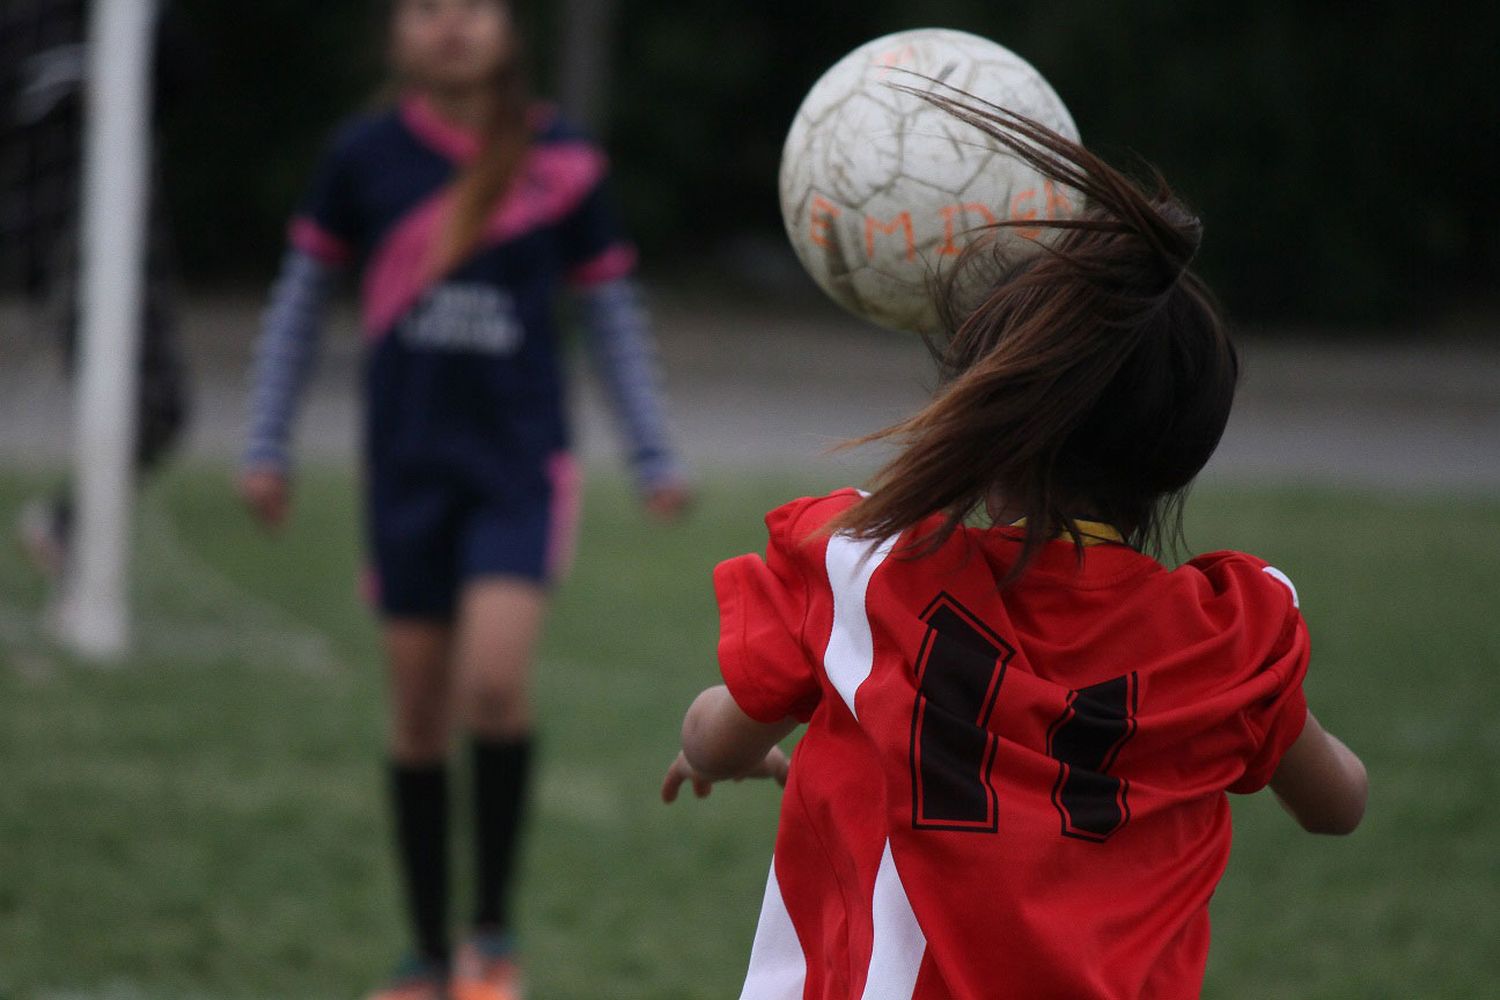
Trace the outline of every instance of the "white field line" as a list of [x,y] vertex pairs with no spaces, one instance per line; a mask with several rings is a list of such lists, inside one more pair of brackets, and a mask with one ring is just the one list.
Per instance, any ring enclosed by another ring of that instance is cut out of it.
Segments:
[[[222,572],[203,560],[183,539],[159,502],[147,498],[141,505],[135,573],[138,592],[145,598],[137,629],[138,648],[145,653],[212,662],[238,660],[257,666],[286,666],[305,673],[325,675],[342,669],[334,643],[328,636],[277,605],[245,590]],[[154,607],[166,603],[185,605],[184,610],[170,614]]]
[[[132,659],[173,659],[206,666],[240,662],[259,669],[288,669],[315,676],[331,676],[346,669],[331,638],[282,608],[245,590],[196,554],[182,538],[158,501],[147,498],[141,504],[137,532],[137,547],[132,566],[133,594],[137,599]],[[0,597],[0,647],[19,672],[41,680],[53,672],[62,658],[51,610],[27,607]]]

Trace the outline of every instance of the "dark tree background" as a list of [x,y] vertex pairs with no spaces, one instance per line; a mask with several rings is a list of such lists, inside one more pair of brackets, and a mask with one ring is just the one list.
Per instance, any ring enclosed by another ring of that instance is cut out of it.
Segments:
[[[1442,7],[1391,1],[1271,0],[1231,5],[1199,0],[1138,0],[1129,4],[1063,4],[1030,0],[868,0],[856,5],[837,0],[611,0],[598,8],[614,12],[599,125],[615,157],[620,202],[657,269],[704,258],[747,235],[772,241],[780,231],[774,187],[781,141],[799,100],[822,70],[850,48],[884,31],[938,24],[982,33],[1014,48],[1040,68],[1067,101],[1088,143],[1116,159],[1140,156],[1158,165],[1208,221],[1204,267],[1238,317],[1352,323],[1423,320],[1463,305],[1493,303],[1493,278],[1500,273],[1500,88],[1494,77],[1494,39],[1500,36],[1500,4],[1468,2]],[[254,4],[180,0],[208,55],[199,89],[167,122],[166,163],[186,264],[198,279],[265,279],[278,255],[283,221],[330,126],[339,118],[380,97],[383,4],[365,0],[262,0]],[[540,89],[566,92],[558,72],[567,43],[566,11],[589,10],[587,2],[520,0]]]

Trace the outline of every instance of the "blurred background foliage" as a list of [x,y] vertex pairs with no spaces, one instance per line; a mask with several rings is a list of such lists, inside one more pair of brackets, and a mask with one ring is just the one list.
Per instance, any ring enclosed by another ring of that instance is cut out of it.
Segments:
[[[617,0],[607,47],[612,65],[596,125],[614,153],[619,201],[657,273],[687,264],[754,278],[753,258],[775,262],[783,247],[775,190],[781,140],[800,99],[822,70],[855,45],[885,31],[939,24],[981,33],[1010,46],[1038,66],[1067,101],[1089,144],[1117,160],[1138,155],[1156,164],[1208,221],[1203,267],[1238,318],[1258,321],[1413,325],[1492,304],[1500,266],[1500,89],[1494,82],[1494,39],[1500,36],[1500,5],[1470,1],[1439,7],[1391,1],[1271,0],[1231,6],[1199,0],[1139,0],[1130,4],[1063,4],[1021,0],[868,0],[855,6],[835,0]],[[337,119],[378,99],[381,90],[384,4],[364,0],[262,0],[254,4],[179,0],[204,54],[198,100],[182,100],[166,123],[165,165],[188,275],[202,281],[265,280],[280,250],[280,230],[327,132]],[[591,4],[520,0],[540,91],[557,92],[566,13]]]

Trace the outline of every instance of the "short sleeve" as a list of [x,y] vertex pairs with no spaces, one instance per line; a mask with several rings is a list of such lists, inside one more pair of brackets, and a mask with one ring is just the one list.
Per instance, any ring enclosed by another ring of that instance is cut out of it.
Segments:
[[752,554],[728,560],[717,567],[713,576],[721,623],[719,655],[722,676],[735,701],[747,715],[769,725],[793,717],[804,722],[810,718],[820,699],[821,690],[814,658],[803,639],[812,583],[809,578],[819,546],[816,539],[808,539],[803,514],[810,501],[799,501],[774,511],[766,517],[769,538],[765,559]]
[[560,228],[563,263],[569,285],[575,288],[587,288],[629,276],[635,269],[637,254],[633,244],[626,238],[610,199],[607,180],[596,183],[575,209],[562,221]]
[[351,139],[342,133],[329,146],[315,170],[312,181],[298,207],[289,228],[289,240],[292,246],[329,265],[345,265],[353,260],[361,240],[361,231]]
[[1262,567],[1262,578],[1276,593],[1284,590],[1284,616],[1275,642],[1260,671],[1267,692],[1244,708],[1243,717],[1254,743],[1243,774],[1228,790],[1238,794],[1257,792],[1268,784],[1286,752],[1301,734],[1307,716],[1308,706],[1303,687],[1310,657],[1310,641],[1306,624],[1297,605],[1296,591],[1284,575],[1270,567]]

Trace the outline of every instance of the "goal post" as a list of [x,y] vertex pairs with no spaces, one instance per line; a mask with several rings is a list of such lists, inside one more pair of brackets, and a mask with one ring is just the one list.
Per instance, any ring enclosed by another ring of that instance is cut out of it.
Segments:
[[151,88],[157,0],[95,0],[90,9],[87,46],[79,286],[80,322],[73,453],[75,528],[58,620],[63,641],[83,656],[106,660],[121,657],[130,645],[128,574],[135,483],[133,465],[136,436],[140,346],[146,264],[151,131]]

